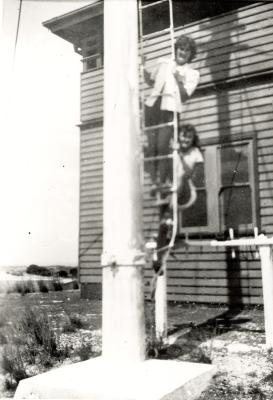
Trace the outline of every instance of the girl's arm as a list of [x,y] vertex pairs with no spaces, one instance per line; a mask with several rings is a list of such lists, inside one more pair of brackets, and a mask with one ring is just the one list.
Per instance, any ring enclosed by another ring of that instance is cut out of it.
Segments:
[[181,100],[183,103],[187,101],[190,97],[185,88],[184,85],[181,75],[176,71],[174,74],[174,76],[178,85],[179,89],[180,95]]
[[180,74],[177,70],[174,72],[174,76],[178,85],[180,93],[181,100],[182,102],[186,102],[191,96],[195,90],[199,82],[200,76],[199,72],[195,70],[193,70],[189,73],[185,74],[185,76],[180,75]]

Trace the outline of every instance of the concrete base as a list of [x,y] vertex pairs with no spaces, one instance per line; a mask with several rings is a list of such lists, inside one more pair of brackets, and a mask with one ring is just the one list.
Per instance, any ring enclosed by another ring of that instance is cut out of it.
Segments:
[[167,360],[148,360],[134,364],[125,366],[108,363],[101,357],[62,367],[21,381],[15,394],[15,399],[73,399],[106,400],[192,400],[198,397],[208,384],[215,371],[215,367],[211,365]]

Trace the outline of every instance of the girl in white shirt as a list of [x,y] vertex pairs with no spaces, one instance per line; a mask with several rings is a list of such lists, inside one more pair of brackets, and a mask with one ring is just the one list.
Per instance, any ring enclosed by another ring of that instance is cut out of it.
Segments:
[[[177,185],[178,205],[181,209],[190,207],[196,199],[196,193],[195,188],[192,183],[191,178],[197,163],[203,162],[203,156],[200,150],[199,139],[194,126],[190,124],[186,124],[181,126],[179,130],[178,139],[180,148],[178,153],[179,157],[176,169],[177,176],[178,180]],[[189,197],[187,200],[187,196]]]
[[[179,151],[178,149],[179,156],[177,160],[176,170],[177,174],[177,186],[178,208],[185,209],[193,205],[197,197],[195,188],[191,179],[192,175],[197,164],[204,161],[199,145],[199,138],[193,125],[189,124],[185,124],[180,127],[178,136],[179,146]],[[168,247],[172,232],[172,195],[169,194],[159,203],[160,207],[160,222],[157,239],[157,243],[158,255],[157,259],[153,264],[154,271],[159,275],[161,272],[162,258],[166,251],[160,251],[160,249]]]
[[[187,99],[192,95],[198,84],[200,76],[199,72],[190,67],[189,63],[193,60],[196,55],[196,45],[194,40],[186,36],[182,35],[176,40],[175,47],[175,60],[160,60],[151,73],[144,69],[144,77],[146,82],[152,89],[145,103],[145,125],[150,126],[162,124],[170,122],[174,120],[174,113],[179,113],[183,112],[183,106]],[[173,127],[169,126],[158,128],[147,132],[148,145],[145,151],[145,156],[150,157],[161,155],[168,155],[170,142],[173,135]],[[164,185],[166,178],[166,168],[167,160],[163,160],[159,162],[150,162],[148,170],[153,184],[158,184],[157,168],[159,170],[159,183]]]

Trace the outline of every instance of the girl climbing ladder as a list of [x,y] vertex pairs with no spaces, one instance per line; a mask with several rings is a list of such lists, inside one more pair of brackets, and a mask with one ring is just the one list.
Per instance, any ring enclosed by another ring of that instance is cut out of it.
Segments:
[[[194,127],[189,125],[179,128],[180,116],[183,112],[185,103],[193,93],[199,83],[199,72],[193,69],[189,64],[194,58],[196,54],[196,46],[194,40],[182,34],[175,40],[174,33],[172,0],[163,0],[145,4],[139,3],[140,39],[140,46],[142,54],[142,60],[144,60],[144,44],[145,38],[142,25],[142,13],[145,8],[152,7],[167,1],[169,5],[170,25],[166,30],[170,33],[172,58],[159,60],[155,67],[150,71],[146,69],[145,65],[142,65],[143,80],[152,88],[146,100],[142,92],[142,130],[147,142],[144,148],[144,163],[152,181],[151,195],[156,195],[156,203],[159,207],[160,223],[157,238],[157,256],[152,264],[156,275],[154,281],[158,275],[164,274],[164,266],[162,261],[167,259],[170,248],[174,245],[177,229],[177,217],[178,209],[188,208],[196,200],[196,192],[190,178],[196,163],[203,160],[202,155],[198,147],[198,139]],[[184,202],[188,190],[190,194],[188,201]]]

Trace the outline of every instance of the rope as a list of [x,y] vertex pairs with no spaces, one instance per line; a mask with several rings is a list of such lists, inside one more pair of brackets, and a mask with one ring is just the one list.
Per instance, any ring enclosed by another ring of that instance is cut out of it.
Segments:
[[[178,160],[178,128],[177,113],[175,110],[174,114],[173,137],[174,141],[173,152],[173,190],[172,194],[173,214],[173,220],[172,233],[170,241],[168,246],[169,248],[167,253],[169,254],[169,250],[174,246],[175,239],[177,234],[178,216],[177,180],[177,168],[176,168]],[[172,59],[175,60],[175,45],[174,30],[173,11],[173,7],[172,0],[169,0],[169,8],[170,24],[170,28],[172,48]]]
[[[173,248],[177,233],[178,221],[178,197],[177,193],[178,185],[178,179],[177,166],[179,154],[178,153],[178,115],[176,111],[173,112],[173,120],[171,124],[173,127],[173,144],[172,165],[173,173],[172,196],[171,202],[172,206],[172,227],[171,236],[168,244],[159,248],[153,250],[151,256],[153,257],[155,254],[164,253],[162,257],[162,262],[159,269],[155,274],[152,283],[152,299],[156,287],[157,277],[162,274],[164,268],[171,249]],[[144,56],[143,35],[142,5],[141,0],[139,1],[139,15],[140,37],[140,47],[142,64],[140,70],[142,80],[144,83],[144,64],[145,60]],[[169,6],[169,10],[170,24],[169,29],[171,41],[171,54],[172,60],[175,60],[175,41],[174,32],[173,9],[173,5],[172,0],[168,0]],[[141,124],[142,132],[144,132],[145,125],[144,120],[144,92],[142,89],[141,94]],[[193,194],[193,200],[191,203],[196,199],[196,191],[195,194],[195,198]]]

